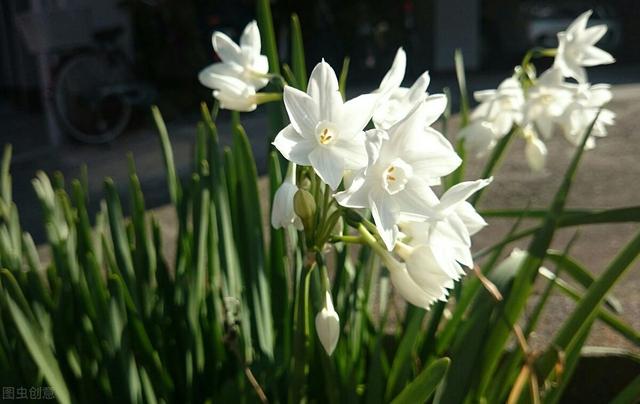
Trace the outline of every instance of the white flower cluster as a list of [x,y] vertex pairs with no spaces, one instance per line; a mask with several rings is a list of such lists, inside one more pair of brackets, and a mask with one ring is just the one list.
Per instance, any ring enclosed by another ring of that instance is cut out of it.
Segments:
[[[604,24],[587,28],[587,22],[593,12],[587,11],[578,17],[565,31],[558,34],[559,44],[552,67],[537,77],[531,77],[525,65],[512,77],[505,80],[494,90],[477,91],[474,98],[481,104],[471,113],[471,123],[460,131],[459,137],[465,140],[465,148],[481,157],[496,145],[497,141],[516,128],[526,141],[525,154],[530,167],[535,171],[544,170],[546,160],[547,149],[542,139],[550,139],[557,125],[569,142],[574,145],[579,145],[590,124],[598,117],[585,147],[592,149],[595,145],[595,137],[607,136],[607,126],[614,124],[615,113],[602,108],[612,97],[609,84],[590,85],[584,67],[614,63],[614,59],[610,54],[594,46],[605,35],[607,28]],[[567,78],[577,80],[570,83]]]
[[[428,73],[423,74],[411,88],[400,87],[405,72],[406,58],[404,51],[400,48],[391,68],[376,91],[343,102],[334,70],[324,60],[313,69],[306,93],[288,86],[284,90],[284,102],[291,123],[278,134],[273,143],[286,159],[300,166],[311,166],[320,179],[336,191],[335,200],[343,207],[370,210],[379,235],[387,251],[383,255],[395,287],[411,303],[427,309],[435,300],[447,298],[447,291],[463,273],[461,265],[473,266],[470,250],[470,236],[487,224],[465,200],[472,194],[488,184],[490,180],[458,183],[438,198],[432,188],[441,184],[441,179],[455,170],[462,162],[447,139],[431,126],[445,110],[447,99],[443,94],[430,95],[426,92],[429,82]],[[291,200],[297,190],[289,177],[276,194],[271,223],[278,227],[297,223],[292,203],[284,203],[284,198]],[[347,173],[350,181],[345,181],[345,190],[338,191]],[[364,130],[372,120],[375,129]]]
[[245,28],[240,39],[239,45],[232,41],[228,36],[221,32],[215,32],[212,36],[212,45],[221,62],[213,64],[201,71],[199,75],[199,81],[205,86],[212,89],[214,97],[219,100],[221,108],[243,111],[254,111],[259,101],[259,96],[256,92],[268,84],[268,75],[269,65],[267,57],[261,54],[261,42],[260,33],[256,22],[252,21]]
[[[423,73],[410,88],[401,87],[406,68],[406,53],[399,48],[392,66],[376,91],[344,101],[334,71],[324,60],[316,66],[311,74],[306,92],[285,85],[282,98],[291,123],[276,136],[273,144],[290,163],[286,178],[274,195],[271,222],[275,228],[292,226],[299,230],[303,230],[303,221],[296,215],[294,199],[299,190],[296,180],[296,166],[309,166],[333,192],[336,202],[343,207],[371,212],[377,232],[374,245],[389,270],[392,283],[408,302],[427,309],[437,300],[446,300],[448,291],[464,272],[462,266],[473,267],[470,237],[487,224],[466,200],[475,192],[489,184],[491,179],[458,183],[438,197],[432,188],[441,185],[441,179],[460,167],[461,161],[448,140],[432,126],[445,110],[448,101],[443,94],[427,94],[430,78],[428,72]],[[212,89],[222,108],[244,111],[253,111],[267,94],[256,92],[268,84],[268,61],[260,52],[260,34],[253,21],[244,29],[239,46],[222,33],[214,33],[212,40],[214,48],[222,61],[201,71],[199,78],[204,85]],[[330,291],[326,289],[324,307],[316,316],[316,328],[323,347],[330,355],[335,348],[339,335],[339,318],[333,307]],[[365,130],[373,122],[373,129]]]

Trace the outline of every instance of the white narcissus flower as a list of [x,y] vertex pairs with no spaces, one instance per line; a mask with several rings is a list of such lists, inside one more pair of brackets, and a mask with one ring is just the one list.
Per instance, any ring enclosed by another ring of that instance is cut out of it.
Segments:
[[594,46],[607,32],[607,26],[603,24],[587,28],[587,23],[592,13],[592,9],[580,15],[575,21],[570,24],[566,31],[558,33],[558,37],[559,43],[557,52],[554,62],[554,67],[558,67],[565,77],[571,77],[575,79],[580,83],[587,82],[585,67],[614,63],[615,59],[607,52]]
[[446,102],[426,99],[402,120],[386,131],[374,130],[367,132],[367,141],[368,165],[356,174],[350,187],[346,190],[335,195],[337,202],[345,207],[370,209],[379,232],[388,250],[393,249],[398,231],[397,220],[402,215],[424,218],[433,214],[432,206],[435,196],[429,186],[440,185],[440,178],[451,173],[460,165],[461,161],[451,145],[441,134],[429,126],[438,118],[443,111]]
[[524,104],[524,95],[522,87],[518,79],[514,77],[510,77],[505,80],[494,90],[488,90],[476,91],[474,94],[475,99],[481,104],[476,108],[471,115],[472,120],[480,119],[491,123],[495,134],[498,138],[506,135],[511,129],[514,124],[521,124],[523,117],[522,108]]
[[481,157],[494,148],[498,140],[509,133],[513,126],[522,123],[523,117],[524,94],[520,82],[514,77],[510,77],[502,82],[496,90],[484,90],[475,92],[474,97],[480,103],[471,114],[471,123],[459,131],[457,138],[464,139],[465,149],[477,157]]
[[[427,89],[430,82],[430,77],[428,71],[424,72],[414,83],[410,88],[401,87],[406,68],[406,55],[403,49],[399,47],[391,67],[384,77],[376,93],[382,94],[380,98],[373,115],[373,121],[377,129],[388,129],[403,118],[428,96]],[[446,102],[446,98],[438,98],[438,99]],[[441,97],[441,95],[437,95],[433,97]]]
[[494,148],[499,138],[496,134],[494,127],[491,122],[483,120],[477,120],[472,122],[460,130],[457,135],[457,139],[464,139],[464,149],[477,157],[481,157]]
[[429,246],[433,258],[433,262],[453,280],[457,280],[464,272],[460,264],[469,267],[473,267],[473,261],[471,253],[471,237],[488,224],[484,220],[466,200],[473,194],[491,183],[492,178],[460,183],[450,188],[433,207],[434,214],[424,221],[404,221],[400,223],[400,231],[411,239],[410,244],[415,247],[422,246]]
[[294,197],[298,189],[296,182],[296,166],[294,163],[290,163],[285,180],[276,191],[274,197],[272,207],[271,223],[274,228],[285,228],[288,226],[292,225],[298,230],[302,230],[302,223],[299,217],[295,214],[294,207]]
[[563,129],[566,139],[575,146],[579,145],[588,128],[597,116],[597,120],[594,125],[593,129],[585,147],[588,149],[595,147],[595,137],[604,137],[607,133],[607,126],[613,125],[615,120],[615,113],[607,109],[600,109],[612,99],[612,93],[608,84],[598,84],[594,85],[586,84],[577,85],[577,90],[572,103],[566,109],[564,113],[560,118],[559,122]]
[[[220,108],[244,112],[249,112],[255,110],[257,106],[258,100],[254,87],[248,85],[241,80],[231,76],[219,76],[214,79],[216,84],[210,84],[216,88],[213,91],[213,96],[220,102]],[[201,82],[208,86],[205,81],[213,78],[213,74],[203,80],[201,77]]]
[[[410,88],[399,87],[390,92],[387,96],[383,98],[374,111],[373,121],[377,129],[388,129],[403,118],[428,96],[426,91],[430,82],[430,77],[427,71],[420,76]],[[446,98],[441,98],[438,94],[431,97],[446,101]]]
[[286,159],[300,165],[312,166],[320,178],[334,190],[338,188],[345,170],[361,169],[367,162],[364,128],[370,120],[373,113],[373,109],[378,98],[378,94],[365,94],[343,103],[337,80],[334,70],[323,60],[314,69],[310,77],[307,94],[287,85],[284,90],[284,101],[291,124],[284,128],[276,137],[273,144]]
[[554,125],[563,114],[573,99],[573,95],[575,91],[575,87],[569,85],[565,82],[561,72],[558,68],[550,68],[541,75],[535,84],[529,89],[525,106],[524,125],[528,124],[533,125],[538,132],[545,138],[552,137]]
[[316,315],[315,321],[316,331],[323,347],[329,356],[332,354],[336,347],[339,338],[340,328],[339,316],[334,309],[330,292],[326,290],[325,295],[325,301],[323,309]]
[[213,89],[219,89],[219,81],[221,77],[232,77],[242,81],[255,92],[268,84],[267,74],[269,67],[267,56],[261,55],[261,44],[260,33],[256,22],[253,21],[246,26],[240,39],[240,46],[232,41],[228,36],[221,32],[215,32],[212,36],[212,45],[221,62],[212,64],[200,72],[199,77],[201,84]]

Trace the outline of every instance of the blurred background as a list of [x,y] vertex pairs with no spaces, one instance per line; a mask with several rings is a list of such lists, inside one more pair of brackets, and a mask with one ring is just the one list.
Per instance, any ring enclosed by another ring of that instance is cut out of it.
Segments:
[[[211,92],[198,83],[197,74],[203,68],[217,60],[209,41],[213,31],[223,31],[236,41],[245,25],[254,18],[255,2],[247,0],[4,0],[0,1],[0,141],[13,144],[13,165],[16,199],[27,221],[25,228],[40,235],[39,220],[30,182],[37,168],[77,177],[84,162],[88,164],[90,185],[99,192],[104,175],[126,180],[126,151],[135,154],[150,205],[159,205],[166,199],[156,138],[148,106],[158,103],[170,127],[178,158],[186,170],[200,101],[212,102]],[[495,87],[532,46],[555,47],[557,34],[585,9],[595,10],[590,24],[607,23],[610,32],[598,45],[616,56],[617,64],[589,70],[593,82],[622,83],[640,82],[640,8],[636,0],[550,1],[512,0],[387,0],[367,1],[324,0],[273,0],[272,7],[281,61],[288,62],[290,16],[293,11],[300,16],[307,52],[307,67],[311,67],[323,57],[338,70],[345,56],[351,57],[349,80],[350,92],[373,90],[390,65],[397,48],[402,45],[408,53],[407,84],[428,68],[432,76],[431,92],[440,92],[445,85],[453,89],[453,104],[457,102],[453,60],[454,48],[463,49],[470,90]],[[263,164],[266,119],[260,110],[243,118],[253,137],[259,164]],[[222,112],[220,119],[223,127],[229,116]]]

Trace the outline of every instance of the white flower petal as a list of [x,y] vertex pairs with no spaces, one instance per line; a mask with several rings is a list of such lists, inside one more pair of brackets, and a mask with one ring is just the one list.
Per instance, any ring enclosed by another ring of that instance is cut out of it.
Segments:
[[406,68],[406,54],[403,48],[399,48],[395,56],[394,60],[390,69],[385,75],[382,80],[379,87],[378,92],[385,93],[392,91],[400,86],[404,77]]
[[[419,102],[427,95],[425,94],[430,83],[430,76],[428,71],[425,71],[414,83],[410,88],[406,95],[409,100],[413,102]],[[445,98],[445,107],[446,105],[446,96]],[[431,123],[427,123],[428,126]],[[441,113],[437,116],[441,115]]]
[[353,170],[360,169],[366,166],[368,159],[365,144],[365,136],[364,132],[359,132],[348,138],[337,138],[331,148],[334,154],[342,158],[344,169]]
[[391,198],[386,197],[381,192],[378,194],[371,192],[369,194],[369,206],[377,228],[380,235],[389,251],[391,251],[394,247],[397,235],[397,229],[395,217],[393,213],[393,203]]
[[594,46],[591,46],[584,49],[584,55],[582,61],[582,65],[587,67],[614,63],[615,61],[614,57],[609,53],[601,49]]
[[569,34],[574,34],[572,35],[578,34],[586,29],[588,20],[594,11],[588,10],[578,16],[569,26],[566,31]]
[[426,126],[430,126],[439,119],[444,112],[446,108],[448,103],[447,98],[444,94],[435,94],[427,97],[424,102],[425,106],[424,117],[424,123]]
[[376,94],[365,94],[354,98],[344,103],[339,119],[336,123],[341,127],[341,130],[347,133],[356,133],[362,131],[370,121],[373,114],[374,108],[380,96]]
[[406,217],[421,218],[426,218],[430,216],[435,216],[435,207],[438,200],[430,187],[423,181],[419,178],[413,177],[408,181],[404,190],[400,193],[395,201],[395,208],[396,214]]
[[199,72],[198,78],[201,84],[211,89],[218,89],[225,84],[220,83],[220,78],[231,77],[238,78],[242,74],[242,70],[240,66],[234,64],[218,63],[214,63]]
[[538,137],[532,137],[526,141],[528,142],[525,147],[525,154],[529,165],[532,170],[536,172],[539,172],[544,170],[546,163],[547,149],[545,145]]
[[455,212],[460,218],[469,231],[470,236],[472,236],[478,232],[488,224],[477,212],[473,206],[469,203],[465,201],[456,206]]
[[602,24],[587,28],[584,32],[582,36],[582,42],[592,45],[596,44],[606,33],[608,29],[606,25]]
[[455,185],[447,190],[445,193],[440,199],[439,212],[446,213],[457,208],[457,206],[463,202],[476,192],[490,184],[492,181],[492,176],[491,178],[473,181],[463,182]]
[[319,121],[317,105],[313,99],[307,94],[290,86],[285,86],[283,96],[284,103],[291,123],[296,130],[304,137],[310,139],[315,139],[315,127]]
[[256,55],[260,54],[261,48],[261,43],[260,32],[256,21],[251,21],[245,28],[241,36],[240,41],[240,46],[245,47],[251,49],[252,53],[256,54]]
[[212,34],[212,44],[215,51],[222,61],[226,63],[234,63],[242,65],[242,53],[240,47],[234,42],[225,34],[221,32],[217,31]]
[[343,158],[336,154],[331,148],[323,147],[316,147],[308,156],[309,161],[320,178],[334,190],[337,189],[341,181],[345,167]]
[[485,155],[488,151],[492,150],[496,143],[497,136],[494,133],[491,123],[484,121],[476,121],[461,129],[457,136],[460,139],[464,139],[464,148],[477,157]]
[[418,133],[412,137],[407,137],[407,142],[404,149],[401,154],[407,162],[411,162],[415,174],[425,180],[442,177],[449,174],[459,167],[462,161],[453,148],[448,140],[440,133],[432,128],[423,128],[422,133]]
[[272,143],[286,159],[300,165],[309,165],[311,164],[309,156],[317,144],[315,140],[310,140],[302,137],[291,124],[282,129]]
[[331,66],[323,60],[313,69],[310,77],[307,92],[316,103],[318,107],[318,116],[320,120],[324,120],[334,122],[339,118],[338,113],[339,109],[342,105],[342,98],[339,92],[339,87],[337,78],[335,72]]
[[353,208],[364,208],[368,207],[370,189],[369,184],[367,184],[363,173],[364,169],[354,177],[348,189],[334,195],[334,197],[341,206]]
[[398,263],[395,265],[391,265],[387,264],[390,274],[390,279],[394,287],[406,301],[414,305],[428,310],[432,303],[438,299],[425,293],[422,288],[420,288],[410,276],[405,266]]

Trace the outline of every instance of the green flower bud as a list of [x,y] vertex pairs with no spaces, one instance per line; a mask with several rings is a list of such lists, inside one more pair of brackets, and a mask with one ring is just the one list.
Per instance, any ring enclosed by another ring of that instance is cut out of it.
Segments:
[[297,216],[302,220],[305,230],[311,230],[311,229],[316,211],[316,204],[314,199],[312,195],[307,191],[303,189],[299,189],[294,196],[294,210]]

